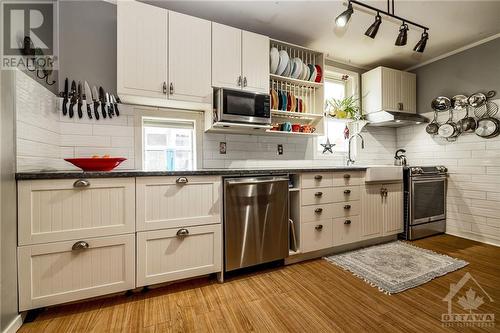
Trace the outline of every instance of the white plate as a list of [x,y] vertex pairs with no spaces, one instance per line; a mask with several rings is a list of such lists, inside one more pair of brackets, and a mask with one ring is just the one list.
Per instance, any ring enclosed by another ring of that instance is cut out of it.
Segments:
[[283,75],[284,72],[289,62],[289,57],[286,51],[285,50],[281,50],[280,52],[279,50],[279,64],[277,69],[276,72],[277,75]]
[[291,77],[296,79],[300,77],[301,74],[303,69],[302,62],[300,58],[294,58],[293,61],[293,65],[294,63],[293,69],[291,73]]
[[276,47],[272,47],[270,51],[270,71],[272,74],[276,74],[276,70],[277,71],[280,59],[280,57],[278,49]]
[[285,77],[290,77],[291,71],[293,64],[293,59],[289,59],[285,68],[285,69],[281,75]]
[[306,80],[309,76],[309,67],[304,63],[302,64],[303,68],[300,78],[302,80]]
[[309,81],[314,82],[316,78],[317,74],[317,70],[315,67],[312,73],[309,78]]

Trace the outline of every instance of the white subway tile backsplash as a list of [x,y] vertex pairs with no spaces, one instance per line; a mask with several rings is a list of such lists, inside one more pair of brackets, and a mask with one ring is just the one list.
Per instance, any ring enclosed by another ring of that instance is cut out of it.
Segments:
[[74,123],[65,123],[60,126],[60,134],[79,135],[92,135],[92,125],[88,124]]
[[133,137],[134,135],[134,128],[129,126],[106,125],[100,125],[95,124],[93,127],[92,134],[96,136],[106,136],[108,135],[117,136]]

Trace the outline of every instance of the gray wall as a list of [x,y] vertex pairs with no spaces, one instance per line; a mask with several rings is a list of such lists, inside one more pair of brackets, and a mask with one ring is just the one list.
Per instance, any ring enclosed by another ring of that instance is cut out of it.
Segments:
[[59,55],[60,59],[59,82],[59,89],[63,91],[64,80],[67,76],[70,80],[86,80],[91,85],[101,86],[107,91],[116,93],[116,61],[117,57],[116,46],[117,42],[116,31],[116,22],[117,18],[116,5],[103,1],[60,1],[59,8],[60,12],[59,19],[60,24],[59,35]]
[[438,96],[446,96],[451,97],[457,94],[463,94],[467,95],[479,91],[495,90],[500,95],[500,37],[487,43],[475,47],[416,69],[413,72],[417,74],[417,109],[419,113],[422,113],[431,111],[430,104],[433,99]]

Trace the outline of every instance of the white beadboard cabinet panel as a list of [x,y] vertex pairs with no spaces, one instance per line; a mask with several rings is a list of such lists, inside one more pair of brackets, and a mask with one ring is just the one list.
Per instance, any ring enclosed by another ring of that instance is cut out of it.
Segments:
[[266,94],[269,93],[269,65],[269,37],[246,31],[242,31],[242,65],[243,87],[244,90],[255,91],[261,92]]
[[169,92],[169,99],[192,102],[211,102],[211,95],[212,91],[211,84],[211,22],[206,20],[201,19],[183,14],[169,11],[168,18],[168,47],[169,51],[168,56],[168,68],[169,86],[167,87]]
[[384,206],[383,231],[384,236],[389,235],[397,234],[403,231],[404,225],[403,215],[404,211],[403,201],[403,184],[401,183],[399,184],[385,184],[384,186],[387,190],[387,196],[388,197],[384,198],[385,202]]
[[213,22],[212,23],[212,87],[219,87],[237,89],[241,89],[241,56],[242,48],[241,41],[242,31],[239,29]]
[[361,221],[361,227],[360,234],[363,239],[378,237],[382,235],[384,212],[384,199],[381,193],[382,185],[366,185],[361,187],[361,202],[362,206]]
[[[193,176],[191,177],[151,177],[137,178],[136,183],[136,225],[138,231],[190,226],[219,223],[221,222],[221,178],[213,176]],[[187,183],[179,183],[175,182],[180,178],[187,178]]]
[[117,1],[117,91],[119,95],[134,95],[157,98],[167,99],[163,91],[163,86],[167,81],[167,30],[168,10],[135,1]]
[[135,231],[135,178],[96,178],[88,180],[89,186],[77,189],[73,184],[79,179],[41,180],[18,181],[18,237],[19,245],[35,244],[67,240],[129,233]]
[[[171,281],[218,272],[222,271],[222,228],[220,224],[180,228],[143,232],[137,233],[137,287]],[[183,229],[189,234],[183,237],[176,234]]]
[[402,103],[402,110],[399,111],[410,113],[417,113],[416,106],[416,93],[417,89],[416,84],[416,74],[407,72],[401,72],[401,92],[400,103]]
[[392,111],[398,111],[398,103],[400,103],[401,97],[401,75],[400,71],[387,68],[382,68],[382,106],[383,110]]
[[71,250],[75,241],[69,241],[18,247],[19,305],[20,311],[69,302],[132,289],[135,287],[135,234],[85,239],[89,246],[87,249],[77,250]]

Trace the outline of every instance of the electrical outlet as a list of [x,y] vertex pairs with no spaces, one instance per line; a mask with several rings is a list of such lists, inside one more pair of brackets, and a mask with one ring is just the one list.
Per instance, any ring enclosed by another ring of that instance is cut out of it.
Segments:
[[283,146],[282,144],[278,144],[277,147],[277,154],[279,155],[283,155]]
[[226,142],[220,142],[219,145],[219,153],[222,154],[226,154],[227,150]]

